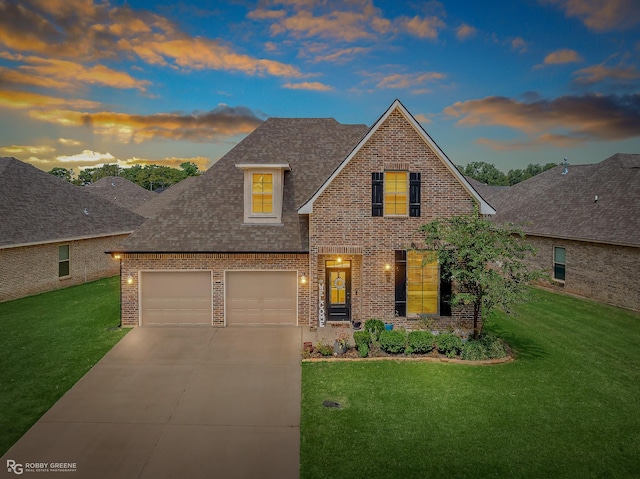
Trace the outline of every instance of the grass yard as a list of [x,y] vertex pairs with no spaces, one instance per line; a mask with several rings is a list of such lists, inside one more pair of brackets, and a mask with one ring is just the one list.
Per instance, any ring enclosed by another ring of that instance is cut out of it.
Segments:
[[[487,366],[410,362],[302,363],[301,478],[374,478],[640,478],[640,314],[539,290],[532,291],[534,301],[517,307],[512,315],[495,313],[486,327],[506,339],[516,352],[517,360],[506,364]],[[324,409],[323,400],[342,402],[343,409]]]
[[4,454],[34,423],[110,349],[126,334],[126,330],[111,330],[119,325],[119,277],[106,279],[0,304],[0,382],[0,456]]

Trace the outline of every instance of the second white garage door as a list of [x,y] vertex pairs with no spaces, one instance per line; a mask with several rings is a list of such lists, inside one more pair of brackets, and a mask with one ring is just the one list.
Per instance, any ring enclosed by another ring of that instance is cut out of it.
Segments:
[[297,325],[297,271],[227,271],[225,275],[225,312],[227,325]]

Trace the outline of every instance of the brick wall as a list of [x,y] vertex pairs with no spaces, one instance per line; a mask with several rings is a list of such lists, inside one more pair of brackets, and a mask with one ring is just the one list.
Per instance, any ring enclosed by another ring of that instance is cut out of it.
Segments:
[[[213,325],[219,327],[224,326],[224,272],[230,270],[298,270],[299,276],[304,272],[308,277],[309,265],[309,256],[305,254],[124,254],[122,258],[122,275],[121,279],[122,293],[122,323],[126,326],[135,326],[139,325],[138,280],[141,271],[202,270],[212,271]],[[300,325],[308,324],[309,284],[298,284],[298,321]],[[128,283],[129,274],[132,278],[132,284]]]
[[[395,110],[315,202],[310,217],[310,253],[311,268],[323,279],[325,259],[336,259],[341,250],[356,252],[355,265],[362,269],[358,273],[362,283],[353,283],[353,317],[359,321],[374,317],[400,324],[408,324],[406,318],[395,318],[395,285],[394,274],[395,250],[408,248],[413,244],[418,248],[424,243],[418,228],[433,219],[474,212],[474,200],[399,111]],[[421,173],[421,217],[371,217],[371,173],[386,170],[403,170]],[[310,309],[312,326],[318,325],[318,277],[313,277]],[[455,310],[453,318],[443,319],[443,322],[463,322],[466,328],[472,323],[472,315],[466,307]],[[385,272],[385,264],[391,265],[391,272]]]
[[538,251],[531,263],[537,268],[546,270],[551,278],[553,269],[553,247],[563,247],[566,251],[566,276],[564,284],[556,281],[540,283],[544,286],[594,300],[640,311],[640,248],[531,236],[527,236],[527,241]]
[[[82,240],[52,243],[40,245],[0,249],[0,301],[6,301],[51,290],[62,288],[115,275],[119,273],[119,263],[111,258],[105,251],[112,250],[127,237],[127,234]],[[58,275],[59,245],[70,245],[70,275],[61,279]]]

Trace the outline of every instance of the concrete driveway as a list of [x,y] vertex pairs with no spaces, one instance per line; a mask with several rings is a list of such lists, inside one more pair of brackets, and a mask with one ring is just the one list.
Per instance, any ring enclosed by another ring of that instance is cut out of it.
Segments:
[[15,477],[6,465],[8,460],[22,467],[26,476],[45,477],[49,474],[27,473],[26,466],[35,463],[56,463],[75,463],[75,471],[57,475],[64,477],[78,478],[295,478],[299,476],[299,453],[301,377],[300,354],[303,328],[289,327],[231,327],[222,329],[200,328],[138,328],[131,331],[90,371],[38,421],[2,459],[3,475]]

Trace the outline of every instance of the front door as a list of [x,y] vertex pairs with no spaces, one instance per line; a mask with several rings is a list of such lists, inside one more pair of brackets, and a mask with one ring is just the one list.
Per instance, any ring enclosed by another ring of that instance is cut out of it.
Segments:
[[327,287],[328,319],[331,321],[348,321],[350,318],[351,278],[350,261],[339,262],[335,261],[326,261],[326,283]]

